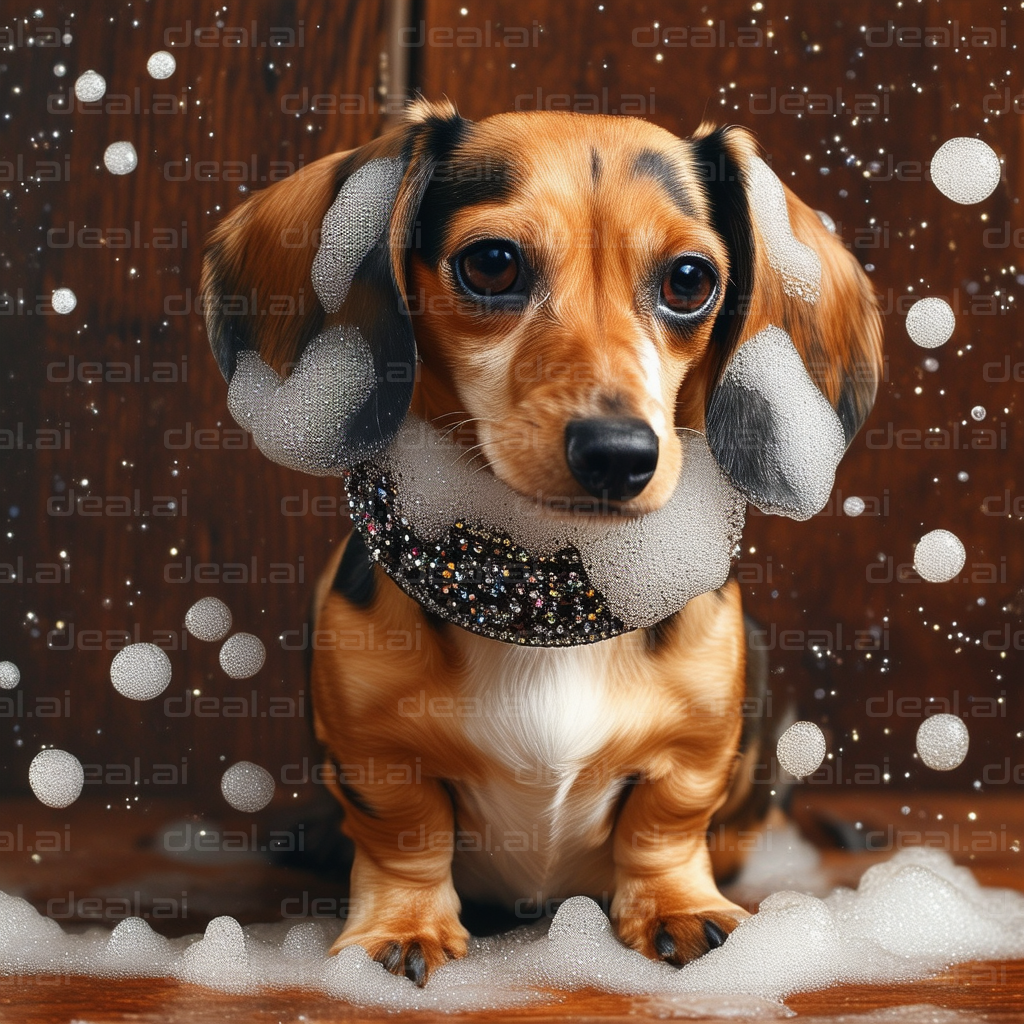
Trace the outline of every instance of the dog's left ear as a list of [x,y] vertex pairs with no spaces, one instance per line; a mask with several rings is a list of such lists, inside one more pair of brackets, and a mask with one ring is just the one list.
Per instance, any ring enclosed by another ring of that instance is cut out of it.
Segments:
[[705,419],[709,446],[733,484],[761,509],[803,520],[823,509],[831,492],[837,464],[873,405],[882,366],[882,324],[870,283],[862,268],[818,215],[786,188],[760,155],[752,136],[742,128],[704,125],[690,142],[698,172],[703,180],[715,228],[727,243],[731,265],[724,303],[713,333],[711,379],[717,382],[708,396]]
[[404,422],[415,384],[416,346],[405,298],[405,266],[422,197],[434,174],[471,125],[448,104],[414,103],[395,128],[357,150],[325,157],[248,199],[215,229],[204,253],[203,300],[210,345],[228,384],[228,407],[237,421],[251,431],[257,447],[275,461],[312,474],[340,474],[355,461],[387,444]]

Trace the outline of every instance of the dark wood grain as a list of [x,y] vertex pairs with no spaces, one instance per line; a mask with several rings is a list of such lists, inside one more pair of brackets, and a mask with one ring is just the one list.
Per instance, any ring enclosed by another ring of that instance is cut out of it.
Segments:
[[[479,118],[499,110],[541,108],[640,114],[685,137],[705,118],[745,125],[756,133],[777,173],[812,207],[828,212],[871,276],[885,312],[886,372],[874,411],[840,467],[831,504],[806,524],[750,513],[738,569],[749,609],[769,631],[774,709],[779,714],[790,699],[829,733],[829,750],[842,755],[844,784],[870,785],[888,773],[894,786],[960,788],[1005,777],[1005,764],[1022,762],[1017,734],[1024,711],[1016,682],[1024,671],[1023,420],[1019,395],[1024,359],[1020,313],[1022,155],[1016,59],[1024,34],[1022,13],[992,2],[815,4],[726,0],[717,4],[628,2],[566,4],[425,0],[416,81],[428,96],[449,95],[467,117]],[[1005,177],[989,200],[975,206],[956,206],[922,176],[939,144],[961,134],[985,139],[1005,161]],[[972,746],[965,765],[946,775],[924,769],[914,755],[914,736],[929,697],[968,719]],[[926,531],[942,527],[959,535],[969,552],[960,580],[939,586],[921,581],[912,570],[913,545]],[[926,295],[944,296],[958,314],[955,335],[946,346],[930,353],[909,342],[900,301]],[[874,516],[846,517],[840,512],[845,496],[863,496]],[[807,785],[835,784],[835,762]],[[978,404],[988,411],[980,424],[969,413]],[[934,373],[923,368],[930,355],[941,365]]]
[[[85,978],[44,976],[25,979],[0,978],[0,1005],[9,1024],[60,1024],[78,1015],[106,1021],[131,1021],[140,1024],[227,1024],[302,1019],[308,1021],[399,1021],[417,1024],[454,1020],[471,1022],[528,1021],[537,1024],[569,1020],[580,1024],[632,1024],[639,1019],[658,1017],[657,1009],[645,1007],[644,1001],[589,991],[568,994],[557,1001],[526,1009],[502,1010],[499,1017],[492,1011],[452,1015],[421,1012],[386,1013],[349,1006],[316,994],[287,990],[251,996],[228,995],[164,979],[105,981]],[[985,1015],[982,1019],[994,1022],[1018,1022],[1024,1009],[1024,965],[1018,961],[997,961],[964,965],[934,979],[895,986],[848,986],[790,997],[786,1003],[800,1015],[799,1020],[811,1022],[907,1004]]]
[[[23,704],[0,722],[0,790],[24,791],[28,757],[44,743],[65,746],[89,763],[190,761],[188,792],[215,803],[222,760],[260,759],[276,772],[311,755],[302,651],[282,649],[278,636],[301,628],[315,572],[348,526],[342,514],[313,515],[309,502],[319,494],[338,501],[319,510],[344,512],[338,485],[288,472],[249,450],[227,449],[237,438],[195,306],[201,239],[225,211],[284,170],[372,137],[384,121],[376,90],[386,39],[387,4],[296,3],[255,3],[222,18],[191,3],[52,5],[36,20],[27,2],[5,7],[14,48],[3,55],[0,139],[13,176],[4,205],[0,288],[22,312],[4,319],[1,427],[26,445],[51,428],[69,448],[2,450],[0,559],[20,580],[0,586],[1,656],[21,665]],[[1019,272],[1020,113],[1011,71],[1023,30],[1019,14],[992,3],[864,4],[851,13],[827,5],[726,2],[716,5],[481,3],[414,3],[404,40],[412,82],[430,96],[451,95],[468,117],[539,104],[638,113],[685,135],[706,115],[754,128],[778,170],[810,204],[830,212],[871,273],[886,306],[905,294],[943,294],[959,309],[957,332],[928,373],[897,312],[886,315],[888,371],[872,418],[840,469],[832,508],[806,525],[752,514],[739,567],[751,609],[773,633],[773,709],[797,699],[802,714],[822,723],[851,783],[890,774],[892,785],[957,787],[1015,776],[1023,640],[1004,652],[993,648],[1023,628],[1020,453],[1022,418],[1013,375],[1024,361],[1015,277]],[[171,652],[175,676],[168,694],[247,698],[244,718],[169,717],[161,702],[133,705],[113,693],[106,675],[122,629],[142,639],[178,635],[189,603],[209,593],[227,599],[239,628],[260,634],[269,660],[253,685],[225,680],[211,644]],[[1005,158],[1006,179],[980,207],[956,207],[924,181],[884,180],[890,160],[926,163],[940,142],[957,134],[981,135]],[[938,698],[971,715],[972,748],[966,765],[947,776],[923,770],[911,754],[922,705],[895,707],[893,697]],[[938,586],[892,577],[924,530],[942,526],[956,531],[968,545],[967,581]],[[77,495],[138,498],[143,512],[160,496],[187,497],[187,516],[88,517],[47,514],[73,489]],[[884,42],[889,23],[911,29],[956,22],[967,46],[868,45],[862,25]],[[107,113],[50,112],[86,67],[108,78]],[[107,143],[133,140],[141,159],[134,174],[114,178],[101,165]],[[80,304],[69,317],[40,316],[34,307],[59,284],[74,288]],[[888,447],[899,430],[919,446],[930,427],[958,435],[959,450]],[[64,381],[71,357],[115,376],[127,365],[129,383]],[[149,52],[174,49],[179,69],[167,82],[153,82],[143,70]],[[173,583],[186,559],[213,564],[222,582]],[[981,404],[998,448],[972,449],[971,407]],[[875,500],[884,514],[851,519],[835,511],[851,493]],[[82,228],[102,229],[107,245],[63,248],[73,221],[76,241]],[[47,28],[70,31],[72,43],[51,48],[26,43]],[[294,718],[262,717],[276,695],[296,700]],[[177,369],[179,383],[133,380],[145,377],[161,362]],[[978,718],[979,699],[1002,696],[994,718]],[[157,113],[156,97],[181,99],[182,113]],[[56,698],[61,717],[40,719],[40,698]],[[262,47],[288,28],[300,47]],[[71,179],[40,183],[44,160]],[[176,248],[156,249],[157,231],[178,232]],[[114,228],[128,232],[132,248],[115,249]],[[261,583],[273,567],[292,583]],[[988,25],[997,45],[974,44]],[[231,572],[260,582],[224,583]],[[655,45],[659,32],[684,46]]]
[[[0,790],[24,790],[29,757],[42,745],[64,746],[86,763],[188,763],[187,792],[214,794],[225,764],[246,756],[278,768],[312,754],[302,651],[283,651],[278,635],[303,623],[311,585],[330,548],[347,530],[346,507],[338,483],[290,473],[246,446],[225,407],[225,385],[211,357],[197,302],[201,249],[209,229],[247,194],[328,153],[365,142],[379,132],[385,115],[377,97],[379,54],[386,50],[387,5],[259,1],[217,19],[214,5],[96,3],[46,5],[43,19],[33,19],[34,4],[5,5],[17,46],[3,56],[3,156],[33,169],[45,158],[71,168],[69,181],[15,183],[4,203],[2,292],[26,297],[26,312],[4,319],[2,421],[30,444],[40,428],[57,428],[69,448],[3,452],[1,562],[21,569],[22,582],[0,586],[1,656],[21,666],[23,705],[0,721]],[[181,698],[187,690],[250,701],[239,717],[168,717],[162,699],[144,705],[122,699],[111,687],[107,671],[121,635],[184,646],[183,615],[193,601],[209,593],[223,598],[234,612],[235,628],[259,634],[269,651],[266,666],[254,680],[234,684],[217,667],[217,645],[198,643],[170,652],[175,676],[165,697]],[[139,498],[140,516],[59,516],[47,514],[73,491],[80,496]],[[88,111],[48,113],[88,67],[107,78],[107,97]],[[103,149],[115,140],[132,140],[140,157],[136,172],[117,178],[103,168]],[[74,289],[79,305],[69,317],[28,315],[58,285]],[[144,70],[150,52],[172,49],[178,68],[168,81],[154,81]],[[70,30],[73,42],[49,49],[26,45],[27,36],[52,26]],[[182,512],[176,517],[148,515],[158,496],[173,496]],[[34,582],[42,562],[64,564],[57,584]],[[332,497],[334,515],[308,515],[308,501],[321,494]],[[188,561],[208,564],[207,582],[182,582]],[[294,701],[291,717],[267,717],[278,694]],[[333,98],[335,113],[304,114],[317,95]],[[42,721],[40,699],[56,696],[62,716]],[[104,381],[82,382],[81,367],[99,360]],[[87,228],[120,245],[127,230],[128,250],[98,244]],[[162,369],[172,382],[144,381]],[[68,69],[61,79],[52,70],[58,61]]]

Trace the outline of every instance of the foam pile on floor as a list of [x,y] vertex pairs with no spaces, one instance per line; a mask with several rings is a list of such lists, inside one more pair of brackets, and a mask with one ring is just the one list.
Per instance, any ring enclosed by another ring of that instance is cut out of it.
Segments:
[[468,957],[437,970],[424,989],[388,973],[357,946],[327,958],[338,922],[323,919],[242,927],[231,917],[215,918],[203,934],[168,941],[137,917],[123,921],[111,932],[101,927],[71,935],[22,900],[0,894],[0,973],[72,973],[115,977],[168,976],[231,992],[249,992],[264,987],[306,987],[364,1006],[448,1011],[506,1007],[551,997],[545,990],[571,991],[588,988],[647,998],[649,1008],[664,1015],[689,1016],[700,1013],[732,1017],[787,1013],[778,1001],[791,993],[842,983],[892,983],[923,977],[962,961],[1024,957],[1024,894],[979,886],[968,869],[955,866],[946,853],[921,848],[904,850],[864,873],[857,890],[838,889],[824,899],[787,890],[765,898],[758,913],[741,923],[723,946],[680,970],[649,960],[619,944],[608,920],[594,902],[581,896],[565,901],[549,925],[534,924],[499,937],[473,940]]

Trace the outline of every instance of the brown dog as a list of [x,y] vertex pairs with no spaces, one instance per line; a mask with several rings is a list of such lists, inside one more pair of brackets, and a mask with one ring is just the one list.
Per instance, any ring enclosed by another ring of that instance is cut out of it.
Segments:
[[[881,327],[866,275],[815,213],[786,191],[783,210],[796,241],[817,254],[821,275],[810,298],[786,278],[785,245],[752,216],[759,163],[755,143],[743,129],[703,127],[687,141],[638,119],[556,113],[506,114],[468,123],[449,106],[420,102],[394,131],[357,151],[327,157],[255,196],[225,220],[213,235],[204,270],[211,340],[226,372],[246,347],[284,375],[313,337],[339,317],[313,298],[317,232],[344,182],[375,157],[400,159],[403,172],[390,215],[386,265],[396,296],[364,268],[352,285],[356,303],[386,319],[403,300],[411,314],[420,362],[410,402],[419,417],[451,429],[485,469],[525,496],[601,499],[607,510],[640,515],[662,507],[677,484],[683,459],[677,428],[705,431],[708,402],[727,362],[746,340],[771,323],[788,333],[814,382],[836,411],[848,444],[873,402],[880,360]],[[356,855],[351,877],[353,908],[334,950],[357,943],[391,970],[423,984],[430,970],[467,951],[459,895],[521,907],[582,893],[607,898],[621,940],[651,957],[682,963],[721,943],[745,912],[721,896],[714,879],[737,867],[736,852],[708,852],[707,831],[714,818],[742,828],[765,814],[742,763],[757,754],[757,729],[744,727],[740,708],[750,679],[739,587],[733,580],[654,626],[590,645],[562,648],[520,647],[479,636],[428,613],[372,563],[359,534],[335,553],[316,590],[313,678],[317,734],[327,751]],[[264,308],[272,296],[306,296],[290,315],[229,317],[217,298],[255,293]],[[347,650],[325,637],[366,636],[406,639]]]

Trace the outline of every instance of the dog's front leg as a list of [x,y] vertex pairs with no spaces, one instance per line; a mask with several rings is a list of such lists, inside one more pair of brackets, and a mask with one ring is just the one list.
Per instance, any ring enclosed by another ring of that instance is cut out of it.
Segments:
[[728,776],[728,752],[723,744],[722,754],[698,766],[693,758],[686,766],[677,764],[654,780],[640,782],[633,788],[621,812],[614,835],[615,883],[612,916],[622,941],[652,958],[681,965],[722,944],[746,911],[722,897],[715,884],[706,833]]
[[342,797],[345,807],[344,831],[355,841],[356,851],[351,877],[351,909],[344,929],[331,950],[332,954],[349,945],[359,945],[391,972],[411,978],[418,985],[424,985],[430,972],[450,959],[466,955],[468,933],[458,919],[460,904],[454,889],[451,872],[454,820],[451,800],[441,783],[434,779],[418,780],[413,766],[388,765],[387,778],[375,781],[368,758],[362,786],[345,785]]

